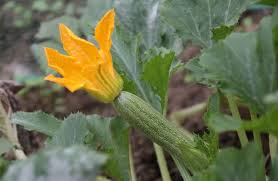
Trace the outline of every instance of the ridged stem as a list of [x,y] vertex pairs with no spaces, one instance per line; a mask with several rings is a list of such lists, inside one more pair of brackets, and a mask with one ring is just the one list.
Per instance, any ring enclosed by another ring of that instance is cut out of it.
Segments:
[[[255,131],[254,129],[253,133],[254,141],[260,149],[262,149],[262,145],[261,136],[259,131]],[[254,121],[257,119],[257,116],[255,111],[251,108],[249,110],[250,112],[251,120]]]
[[[165,159],[164,149],[163,151],[162,147],[155,143],[153,143],[155,152],[156,154],[157,160],[159,167],[162,179],[162,181],[172,181],[167,164],[166,157]],[[167,109],[168,98],[169,97],[165,96],[165,101],[163,111],[163,117],[167,116],[166,115]],[[168,95],[168,93],[165,94]]]
[[274,158],[277,154],[278,156],[278,141],[277,137],[273,135],[269,135],[269,142],[270,154],[271,158]]
[[167,165],[167,160],[166,162],[165,156],[163,150],[160,146],[155,143],[152,145],[154,145],[154,149],[156,154],[157,159],[161,174],[162,178],[163,181],[171,181],[171,179]]
[[132,152],[132,148],[131,139],[129,142],[129,161],[130,167],[131,181],[137,181],[136,176],[134,165],[133,156]]
[[[241,117],[236,103],[234,99],[231,95],[227,95],[226,98],[227,96],[228,103],[233,117],[235,117],[237,119],[241,120]],[[241,145],[241,146],[245,146],[248,142],[248,139],[244,130],[238,130],[237,132]]]
[[177,124],[181,125],[183,122],[183,120],[191,116],[193,116],[193,115],[205,110],[207,106],[207,102],[203,102],[192,106],[188,108],[184,108],[184,109],[173,112],[169,117],[170,120],[177,123]]

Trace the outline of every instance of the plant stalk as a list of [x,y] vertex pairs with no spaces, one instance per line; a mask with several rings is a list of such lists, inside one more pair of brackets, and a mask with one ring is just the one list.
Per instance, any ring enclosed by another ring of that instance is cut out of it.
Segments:
[[183,122],[183,120],[200,112],[205,110],[207,106],[207,102],[203,102],[198,104],[192,106],[192,107],[182,109],[172,113],[169,117],[170,120],[177,123],[177,124],[181,125]]
[[270,135],[269,136],[269,142],[270,154],[271,158],[274,158],[278,153],[278,140],[276,136]]
[[[157,160],[159,167],[161,175],[163,181],[171,181],[171,179],[169,171],[167,164],[167,162],[162,147],[161,147],[155,143],[153,143],[155,152],[156,154]],[[167,108],[168,98],[169,97],[165,96],[165,104],[163,110],[163,115],[164,117],[166,116]],[[168,95],[168,93],[165,94]]]
[[132,152],[132,148],[131,139],[129,142],[129,159],[130,169],[131,177],[131,181],[137,181],[136,176],[134,165],[133,156]]
[[157,159],[160,170],[161,176],[163,181],[171,181],[171,179],[168,168],[166,158],[165,160],[165,156],[163,150],[160,146],[155,143],[153,143],[155,152],[156,154]]
[[[261,136],[259,131],[255,131],[254,129],[253,133],[254,141],[261,150],[263,150],[262,147],[262,145]],[[251,107],[249,110],[250,112],[251,120],[254,121],[257,119],[257,116],[255,112]]]
[[[228,103],[233,117],[235,117],[237,119],[241,120],[241,117],[236,103],[233,97],[234,96],[229,95],[225,96],[227,97]],[[248,139],[244,130],[238,130],[237,132],[241,145],[241,146],[245,146],[248,142]]]

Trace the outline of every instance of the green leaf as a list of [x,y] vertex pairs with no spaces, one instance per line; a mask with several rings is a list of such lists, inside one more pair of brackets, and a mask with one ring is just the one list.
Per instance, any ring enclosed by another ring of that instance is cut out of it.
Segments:
[[69,146],[73,145],[78,144],[82,145],[84,143],[85,139],[89,132],[88,127],[87,117],[84,114],[80,113],[76,113],[68,116],[63,122],[63,123],[55,133],[52,139],[49,144],[51,146]]
[[207,118],[207,123],[208,127],[214,130],[215,132],[219,133],[227,131],[235,130],[239,130],[242,126],[242,121],[232,117],[233,116],[226,115],[221,113],[217,113],[211,113]]
[[102,154],[92,151],[85,147],[81,146],[75,146],[71,147],[65,148],[58,147],[50,149],[45,150],[35,155],[30,157],[26,160],[14,162],[8,169],[6,173],[3,178],[3,181],[39,181],[55,181],[59,180],[76,181],[89,181],[96,180],[96,178],[100,172],[100,168],[106,161],[106,156]]
[[212,39],[218,41],[216,40],[221,40],[226,38],[226,37],[232,33],[235,27],[233,26],[228,26],[222,25],[222,26],[214,28],[212,31],[213,34]]
[[233,148],[224,149],[218,153],[215,163],[204,173],[195,177],[193,180],[196,181],[208,181],[206,180],[213,181],[247,181],[245,180],[260,181],[265,180],[264,169],[264,158],[262,153],[258,147],[254,143],[250,143],[242,149],[240,150]]
[[217,155],[215,166],[213,170],[214,170],[214,172],[217,176],[218,180],[225,181],[235,181],[233,180],[243,181],[250,180],[255,181],[259,181],[264,180],[265,175],[264,174],[264,159],[263,155],[258,147],[254,144],[249,144],[241,150],[238,150],[234,148],[229,148],[222,151]]
[[76,35],[80,35],[78,19],[68,16],[62,16],[49,21],[48,21],[41,23],[38,33],[35,36],[35,38],[40,39],[48,39],[53,40],[57,42],[60,42],[60,37],[58,25],[61,23],[62,23],[68,26]]
[[222,25],[229,26],[235,24],[238,20],[241,14],[247,7],[250,3],[251,0],[235,0],[237,1],[229,0],[171,0],[166,0],[161,10],[164,17],[167,22],[175,28],[177,32],[185,41],[190,40],[199,45],[203,47],[209,47],[213,44],[212,39],[212,35],[211,30]]
[[142,44],[146,50],[154,46],[158,46],[163,42],[161,34],[167,34],[168,27],[167,27],[161,22],[159,14],[159,8],[160,0],[140,0],[142,1],[134,0],[128,0],[130,1],[122,0],[115,1],[109,0],[98,1],[92,0],[88,0],[87,8],[83,12],[81,20],[81,26],[83,31],[86,35],[90,36],[92,29],[96,25],[99,20],[105,13],[109,9],[114,8],[116,11],[118,22],[122,28],[126,30],[126,35],[134,37],[141,33],[142,37]]
[[87,0],[87,3],[85,9],[81,12],[83,12],[80,21],[80,26],[82,31],[85,35],[92,36],[92,30],[93,28],[105,13],[108,10],[112,8],[113,4],[113,0],[103,0],[99,1],[93,0]]
[[141,81],[143,65],[142,61],[140,61],[140,57],[138,57],[139,45],[139,36],[135,40],[125,36],[125,32],[121,29],[117,28],[113,34],[113,43],[112,47],[113,59],[117,69],[124,78],[126,80],[125,84],[128,84],[127,88],[132,88],[126,91],[131,92],[141,97],[146,101],[150,103],[155,108],[160,111],[162,110],[160,101],[158,95],[153,92],[150,86],[145,83],[142,79]]
[[263,99],[265,95],[275,90],[277,86],[276,61],[273,50],[272,39],[272,31],[271,18],[269,17],[264,19],[258,32],[246,33],[233,33],[224,40],[217,43],[209,49],[205,50],[198,60],[194,60],[194,65],[186,66],[193,72],[200,82],[207,84],[213,87],[217,87],[226,93],[229,93],[239,97],[244,101],[259,111],[264,111],[265,107],[263,103]]
[[226,115],[222,113],[211,113],[207,118],[207,123],[208,127],[215,131],[215,132],[220,133],[227,131],[247,130],[252,131],[256,131],[265,133],[269,133],[278,136],[278,125],[277,121],[278,113],[278,107],[276,106],[267,112],[258,119],[257,120],[247,121],[242,121],[232,117],[233,116]]
[[278,1],[276,0],[262,0],[257,3],[268,5],[270,5],[274,6],[278,4]]
[[[67,146],[88,144],[95,149],[97,149],[110,155],[110,158],[105,168],[108,174],[118,180],[128,181],[130,180],[128,151],[129,149],[129,143],[128,136],[129,130],[127,124],[119,118],[102,118],[96,115],[86,116],[80,113],[72,114],[69,116],[61,123],[54,117],[41,112],[29,113],[19,112],[14,114],[13,119],[15,123],[22,125],[31,130],[36,130],[44,133],[50,131],[46,134],[52,137],[47,146],[51,148],[58,146]],[[60,124],[49,124],[53,122],[57,122]]]
[[96,115],[93,115],[88,117],[89,124],[90,134],[86,142],[92,147],[109,155],[109,159],[105,167],[105,171],[116,180],[123,181],[130,181],[131,179],[129,169],[130,168],[129,163],[129,141],[128,137],[129,133],[129,128],[126,123],[119,118],[102,118]]
[[60,126],[61,125],[61,121],[60,121],[53,116],[40,111],[36,112],[19,112],[13,113],[11,119],[12,123],[24,126],[24,128],[28,130],[32,130],[40,132],[45,134],[49,136],[53,136],[54,134]]
[[117,14],[119,18],[121,26],[123,26],[131,36],[136,36],[140,33],[142,36],[142,44],[144,45],[145,49],[149,49],[160,44],[162,40],[161,39],[161,35],[163,30],[162,23],[160,19],[159,10],[160,0],[140,0],[142,1],[134,0],[127,1],[125,0],[120,0],[115,6]]
[[0,139],[0,154],[1,156],[4,152],[5,153],[10,150],[13,146],[13,144],[6,139],[2,137]]
[[153,56],[144,64],[142,77],[148,84],[152,86],[153,90],[160,96],[161,100],[161,107],[164,108],[165,102],[165,98],[167,95],[168,85],[170,73],[170,70],[172,62],[175,57],[175,53],[173,52],[164,52],[161,48],[158,53],[154,53],[157,54]]
[[123,29],[117,28],[114,33],[113,40],[113,46],[112,50],[113,54],[113,59],[117,69],[121,74],[125,81],[125,90],[129,92],[133,93],[139,96],[149,103],[155,108],[161,112],[164,106],[165,98],[167,91],[170,72],[172,69],[172,63],[175,56],[174,52],[171,52],[165,49],[159,48],[161,49],[154,48],[146,51],[144,57],[139,57],[138,55],[140,43],[138,35],[135,40],[125,35],[125,31]]
[[241,150],[237,150],[233,148],[226,149],[219,153],[216,160],[216,165],[214,169],[214,170],[216,174],[220,180],[240,180],[238,181],[243,180],[242,181],[250,179],[250,180],[259,181],[264,180],[264,158],[262,153],[258,147],[253,143],[249,144]]
[[21,75],[18,74],[14,75],[13,80],[14,80],[19,83],[24,84],[27,88],[27,89],[31,87],[37,86],[44,85],[45,81],[44,82],[43,76],[39,75],[32,74],[30,75],[26,75],[26,76],[19,74]]
[[250,130],[255,130],[260,132],[269,133],[278,136],[278,124],[277,120],[278,116],[278,107],[275,107],[267,112],[257,120],[250,122],[245,122],[243,126],[244,126],[245,129]]
[[[140,71],[141,66],[139,61],[138,63],[138,59],[139,41],[140,41],[138,36],[133,40],[126,38],[124,35],[125,32],[121,29],[117,27],[114,32],[113,35],[112,54],[113,52],[113,63],[114,61],[116,67],[121,74],[129,81],[134,83],[134,87],[137,87],[136,86],[140,88],[141,86],[139,78],[141,70]],[[126,90],[129,91],[131,90]]]
[[195,81],[204,84],[209,85],[211,87],[216,87],[216,85],[214,85],[214,81],[209,80],[205,75],[206,75],[208,71],[203,67],[200,65],[200,61],[199,58],[194,58],[185,64],[185,68],[189,70],[190,72],[189,71],[192,81]]
[[217,92],[211,95],[208,102],[207,110],[204,116],[204,119],[207,124],[211,115],[216,113],[220,113],[221,103],[221,94],[218,90]]

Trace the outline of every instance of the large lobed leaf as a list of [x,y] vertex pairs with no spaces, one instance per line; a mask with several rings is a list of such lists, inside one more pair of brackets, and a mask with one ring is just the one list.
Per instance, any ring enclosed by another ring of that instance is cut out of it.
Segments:
[[276,0],[262,0],[258,2],[261,4],[272,5],[273,6],[278,4],[278,1]]
[[224,25],[231,25],[235,24],[238,20],[241,14],[251,2],[251,0],[166,0],[162,7],[162,14],[167,22],[175,28],[177,32],[185,41],[190,40],[199,45],[203,47],[209,47],[213,44],[212,39],[212,30],[217,27]]
[[105,153],[110,156],[105,168],[106,173],[113,178],[120,181],[130,181],[129,164],[129,141],[128,137],[129,133],[129,128],[126,123],[119,118],[104,118],[97,115],[93,115],[87,116],[81,113],[70,114],[64,121],[58,120],[54,117],[45,113],[41,112],[28,113],[22,112],[18,112],[13,115],[13,122],[23,126],[27,129],[41,132],[49,136],[50,138],[47,143],[47,148],[53,148],[61,146],[65,147],[69,147],[73,145],[89,145],[93,150],[97,150]]
[[30,130],[34,130],[45,134],[49,136],[53,136],[57,130],[58,130],[61,125],[61,121],[60,121],[56,118],[53,116],[40,111],[36,111],[38,112],[19,112],[13,113],[11,119],[12,123],[24,126],[25,129]]
[[245,130],[251,130],[264,133],[267,133],[278,136],[278,124],[277,120],[278,114],[278,107],[274,107],[267,112],[258,119],[257,120],[247,121],[242,122],[242,121],[232,117],[233,116],[226,115],[222,113],[211,113],[206,119],[208,126],[215,131],[215,132],[220,133],[228,131]]
[[76,33],[78,35],[80,35],[79,27],[79,23],[77,19],[73,17],[65,15],[58,18],[41,23],[40,26],[38,33],[35,36],[35,38],[42,40],[43,39],[48,39],[53,40],[57,42],[60,42],[60,37],[58,27],[59,24],[61,23],[65,24],[70,27],[72,31]]
[[274,107],[267,112],[257,120],[255,120],[251,122],[246,122],[241,126],[245,129],[250,130],[255,130],[259,132],[269,133],[274,135],[278,136],[278,120],[277,122],[278,114],[278,107]]
[[163,30],[162,25],[159,14],[159,8],[160,0],[131,0],[127,1],[125,0],[121,0],[117,3],[115,3],[115,7],[120,21],[121,26],[124,27],[131,36],[135,36],[140,33],[142,36],[142,43],[146,49],[150,49],[154,46],[158,46],[161,42],[161,35]]
[[224,40],[217,43],[209,49],[205,50],[199,58],[194,60],[187,65],[187,68],[193,72],[198,81],[219,88],[225,92],[233,94],[239,97],[247,103],[260,111],[264,111],[265,107],[263,103],[263,99],[265,95],[274,91],[277,87],[278,80],[277,69],[277,60],[275,57],[272,39],[272,19],[270,17],[264,19],[258,32],[246,33],[233,33]]
[[141,33],[142,37],[142,44],[145,49],[151,48],[154,46],[158,46],[162,44],[172,46],[174,41],[165,42],[163,37],[171,34],[170,28],[168,27],[161,21],[159,9],[159,5],[161,4],[161,0],[127,0],[117,0],[119,1],[107,0],[100,1],[92,0],[88,0],[87,5],[82,15],[81,22],[81,29],[85,35],[91,36],[92,28],[96,25],[98,21],[105,12],[109,9],[113,8],[116,10],[117,18],[117,22],[120,26],[126,30],[126,35],[134,37]]
[[117,68],[125,80],[125,87],[128,91],[138,95],[146,101],[152,104],[158,111],[162,111],[164,105],[166,93],[167,93],[168,82],[170,74],[171,65],[174,58],[174,53],[163,49],[156,49],[151,53],[147,51],[145,58],[139,57],[138,54],[140,44],[139,41],[139,37],[134,40],[125,36],[125,32],[121,29],[117,29],[114,33],[113,42],[113,50],[112,48],[114,62]]
[[55,133],[52,138],[49,144],[51,146],[61,146],[65,147],[77,144],[81,145],[84,144],[85,138],[88,134],[89,133],[88,126],[87,118],[84,114],[80,113],[70,114],[66,119],[64,119],[63,123]]
[[27,181],[55,181],[59,180],[76,181],[88,181],[95,180],[99,173],[100,167],[106,162],[107,158],[105,155],[98,153],[87,148],[83,146],[74,146],[65,148],[58,147],[54,148],[45,150],[23,161],[18,161],[13,163],[8,169],[6,173],[3,178],[3,181]]
[[93,27],[95,27],[95,26],[104,13],[112,7],[114,3],[113,0],[100,0],[102,1],[94,0],[87,0],[87,2],[86,6],[82,12],[82,16],[80,20],[80,25],[82,32],[86,35],[91,36]]
[[[161,107],[164,108],[166,103],[166,98],[165,98],[168,94],[168,84],[170,76],[170,70],[173,60],[175,56],[175,53],[162,49],[158,49],[154,50],[153,50],[154,55],[151,55],[151,59],[150,57],[145,63],[143,67],[142,79],[147,82],[151,86],[155,93],[159,95],[161,104]],[[156,50],[158,51],[157,53]]]
[[264,169],[264,158],[262,153],[254,143],[250,143],[242,149],[238,150],[234,148],[225,149],[219,152],[216,158],[215,163],[211,165],[209,169],[202,174],[195,176],[193,180],[196,181],[247,181],[245,180],[260,181],[265,180]]
[[130,169],[129,160],[129,141],[128,137],[129,133],[129,128],[126,122],[123,121],[119,118],[102,118],[96,115],[88,117],[89,124],[88,127],[90,131],[90,134],[87,140],[87,144],[96,149],[109,155],[109,159],[105,167],[107,174],[120,181],[128,181],[131,179],[130,172],[129,167]]
[[243,181],[250,180],[255,181],[259,181],[264,180],[265,175],[264,174],[264,158],[262,153],[258,147],[253,143],[248,145],[241,150],[237,150],[233,148],[226,149],[222,151],[217,155],[215,167],[213,168],[213,172],[215,173],[218,180],[225,181],[235,181],[233,180]]

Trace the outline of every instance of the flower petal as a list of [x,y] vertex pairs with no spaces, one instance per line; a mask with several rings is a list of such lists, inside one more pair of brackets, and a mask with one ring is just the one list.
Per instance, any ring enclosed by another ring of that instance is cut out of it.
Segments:
[[55,77],[55,76],[51,74],[46,77],[45,76],[45,80],[51,81],[56,83],[67,88],[68,89],[72,92],[73,92],[83,87],[85,83],[85,82],[74,81],[70,79]]
[[110,50],[112,43],[111,37],[114,29],[114,25],[115,13],[114,9],[112,9],[108,11],[99,22],[96,27],[95,32],[95,37],[100,47],[100,49],[104,51],[104,52],[108,52]]
[[87,81],[84,87],[85,88],[89,90],[104,90],[106,85],[105,84],[105,83],[100,76],[99,71],[99,66],[87,66],[82,69],[81,73],[84,78],[85,76],[88,81]]
[[46,56],[48,62],[48,66],[52,68],[62,75],[64,76],[68,73],[72,73],[72,70],[80,69],[78,65],[73,57],[67,56],[64,55],[59,53],[57,50],[49,48],[44,48]]
[[60,24],[59,26],[61,39],[64,48],[68,54],[74,57],[84,64],[96,64],[101,62],[99,62],[99,58],[98,49],[93,44],[85,40],[80,38],[73,33],[68,27],[63,24]]

